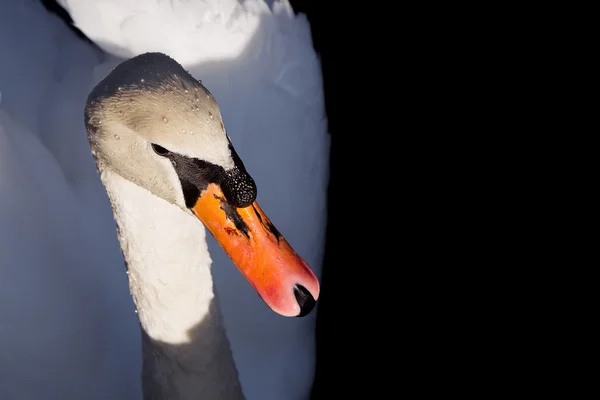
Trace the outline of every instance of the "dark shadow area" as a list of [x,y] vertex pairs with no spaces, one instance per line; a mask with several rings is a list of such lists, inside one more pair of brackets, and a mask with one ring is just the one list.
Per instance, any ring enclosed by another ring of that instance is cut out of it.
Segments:
[[[143,367],[143,388],[145,400],[184,399],[191,398],[189,393],[177,393],[176,388],[186,384],[191,388],[197,388],[202,385],[198,390],[204,393],[213,393],[215,399],[239,399],[241,395],[241,390],[236,369],[234,365],[229,343],[226,337],[217,301],[213,300],[210,305],[207,316],[194,327],[187,332],[190,339],[189,343],[175,344],[167,343],[152,339],[142,327]],[[162,386],[157,385],[158,381],[162,382]]]

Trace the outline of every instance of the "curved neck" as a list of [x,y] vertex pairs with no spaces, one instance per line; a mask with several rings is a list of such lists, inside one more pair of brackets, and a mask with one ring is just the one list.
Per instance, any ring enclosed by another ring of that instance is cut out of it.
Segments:
[[145,399],[191,399],[202,398],[241,399],[242,395],[237,373],[220,314],[218,302],[213,290],[213,283],[210,269],[211,261],[205,238],[205,228],[200,222],[177,207],[151,194],[147,191],[111,172],[104,172],[102,177],[111,201],[118,229],[120,243],[127,265],[131,292],[133,296],[143,331],[144,370],[143,375]]

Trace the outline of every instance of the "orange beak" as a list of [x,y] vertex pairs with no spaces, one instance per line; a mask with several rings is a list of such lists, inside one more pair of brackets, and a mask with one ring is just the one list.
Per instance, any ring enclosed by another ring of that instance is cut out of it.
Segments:
[[192,208],[192,212],[202,221],[232,260],[240,271],[272,310],[284,316],[304,316],[312,310],[319,295],[319,282],[304,260],[298,256],[262,211],[256,202],[245,208],[235,208],[229,204],[219,186],[211,183],[201,194],[196,203]]

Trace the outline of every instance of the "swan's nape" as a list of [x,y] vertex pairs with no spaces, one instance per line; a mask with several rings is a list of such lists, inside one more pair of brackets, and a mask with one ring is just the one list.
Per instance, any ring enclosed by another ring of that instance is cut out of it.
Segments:
[[256,185],[244,167],[225,131],[217,104],[208,90],[173,59],[161,53],[145,53],[122,63],[95,87],[88,98],[85,117],[89,140],[100,172],[110,171],[196,216],[208,229],[256,291],[272,310],[284,316],[305,316],[312,310],[319,295],[319,283],[314,274],[301,257],[297,255],[256,202]]

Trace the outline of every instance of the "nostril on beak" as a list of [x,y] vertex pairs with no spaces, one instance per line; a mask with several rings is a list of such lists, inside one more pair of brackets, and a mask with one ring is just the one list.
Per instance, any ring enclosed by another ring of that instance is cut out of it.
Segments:
[[316,303],[315,299],[309,291],[302,285],[296,284],[294,288],[294,294],[297,301],[300,307],[300,312],[296,317],[302,317],[307,315],[311,312],[314,307]]

